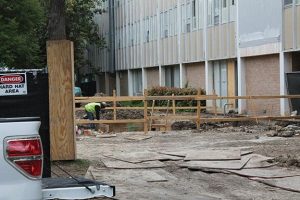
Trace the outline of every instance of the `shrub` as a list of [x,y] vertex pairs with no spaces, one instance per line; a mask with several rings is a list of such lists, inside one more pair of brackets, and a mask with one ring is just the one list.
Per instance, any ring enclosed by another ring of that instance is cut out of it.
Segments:
[[[166,87],[153,87],[152,89],[148,90],[148,96],[172,96],[173,93],[176,96],[195,95],[197,95],[198,91],[197,89],[188,87],[189,88],[184,88]],[[196,106],[197,104],[197,102],[192,100],[190,101],[176,101],[176,105],[177,107],[181,107]],[[167,106],[167,101],[157,101],[156,104],[156,106]],[[205,91],[204,89],[200,89],[200,95],[205,95]],[[206,104],[206,102],[205,101],[201,101],[201,106],[205,106]],[[148,102],[150,103],[151,106],[152,104],[152,102]]]

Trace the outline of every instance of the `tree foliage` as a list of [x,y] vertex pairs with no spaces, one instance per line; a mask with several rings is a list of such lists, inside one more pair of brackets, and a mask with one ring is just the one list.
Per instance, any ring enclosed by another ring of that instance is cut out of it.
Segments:
[[66,30],[68,39],[74,42],[75,65],[75,69],[78,69],[89,64],[85,58],[85,53],[87,44],[94,44],[100,47],[104,47],[105,43],[104,39],[99,34],[99,28],[97,24],[93,21],[95,14],[100,14],[103,10],[99,9],[103,0],[66,0]]
[[38,0],[19,0],[15,1],[7,0],[0,0],[0,64],[3,68],[3,66],[18,68],[29,68],[36,67],[41,65],[40,54],[39,36],[38,35],[39,29],[43,23],[43,10]]
[[[60,2],[62,1],[46,0],[0,0],[0,67],[5,66],[17,68],[38,68],[46,66],[46,42],[49,38],[49,31],[54,31],[49,28],[49,21],[51,13],[50,4],[54,2]],[[65,10],[66,38],[74,42],[75,66],[77,69],[88,64],[87,60],[85,58],[86,44],[95,44],[99,47],[103,47],[105,43],[103,39],[98,33],[99,29],[97,25],[93,20],[95,15],[101,12],[100,7],[103,0],[65,0]]]

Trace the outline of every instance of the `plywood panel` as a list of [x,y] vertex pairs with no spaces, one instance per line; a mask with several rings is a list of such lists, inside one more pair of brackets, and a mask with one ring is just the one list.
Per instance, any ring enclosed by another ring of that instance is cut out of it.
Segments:
[[[227,76],[228,82],[228,96],[236,96],[235,93],[236,89],[235,78],[235,62],[233,60],[229,60],[228,63],[228,70],[227,68],[228,74],[228,78]],[[234,105],[233,108],[235,108],[236,107],[235,102],[235,100],[233,99],[228,100],[229,103]]]
[[74,119],[74,101],[73,97],[74,77],[74,62],[73,45],[72,41],[63,40],[59,41],[51,41],[47,42],[47,62],[49,73],[49,92],[50,128],[51,160],[75,160],[76,158],[75,140]]
[[293,47],[293,13],[292,8],[288,8],[284,10],[284,38],[283,40],[284,44],[284,48],[285,50],[294,48]]
[[297,48],[300,48],[300,6],[297,6],[296,8],[297,16],[297,20],[296,18],[297,24]]
[[159,69],[157,68],[148,68],[146,69],[147,83],[147,88],[149,88],[149,89],[156,86],[159,86]]
[[189,86],[196,88],[201,88],[205,89],[205,63],[203,62],[199,63],[195,63],[187,64],[185,65],[186,75],[186,80]]

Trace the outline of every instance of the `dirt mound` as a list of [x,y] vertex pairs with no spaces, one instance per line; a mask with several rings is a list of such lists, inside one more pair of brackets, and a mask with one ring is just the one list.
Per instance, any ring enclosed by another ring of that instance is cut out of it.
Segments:
[[300,167],[300,159],[296,158],[295,156],[287,155],[285,156],[280,156],[276,158],[275,157],[275,162],[278,162],[279,164],[279,166],[285,167],[289,167],[293,166],[296,167]]
[[189,130],[196,129],[197,127],[197,126],[194,122],[188,121],[177,121],[179,122],[174,122],[171,126],[172,130]]
[[[143,119],[144,117],[144,115],[143,110],[117,110],[117,119]],[[100,119],[107,120],[112,120],[113,118],[113,111],[109,110],[106,110],[100,114]]]

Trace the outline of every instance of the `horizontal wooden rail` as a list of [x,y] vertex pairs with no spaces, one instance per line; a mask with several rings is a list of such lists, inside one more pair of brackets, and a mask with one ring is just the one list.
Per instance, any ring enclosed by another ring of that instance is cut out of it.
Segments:
[[118,120],[76,120],[75,123],[78,124],[114,124],[131,123],[143,123],[146,121],[143,119],[132,119],[124,120],[120,120],[116,119]]
[[[90,120],[76,119],[75,124],[115,124],[138,123],[144,123],[144,133],[148,132],[148,122],[155,120],[191,120],[196,122],[199,129],[201,123],[214,122],[226,122],[247,121],[270,120],[279,120],[300,119],[300,116],[276,116],[272,115],[273,111],[272,107],[270,113],[271,116],[263,116],[255,114],[247,116],[235,115],[233,117],[217,115],[216,102],[218,100],[235,100],[239,99],[247,101],[248,100],[258,100],[281,99],[300,99],[300,95],[294,95],[254,96],[230,96],[226,97],[214,95],[200,95],[200,91],[197,95],[175,96],[148,96],[146,90],[144,96],[116,96],[114,91],[114,96],[106,97],[75,97],[75,103],[82,103],[99,102],[112,102],[112,106],[104,109],[113,111],[113,120]],[[119,110],[139,110],[144,112],[144,119],[118,119],[117,115]],[[137,106],[131,107],[117,106],[117,102],[130,102],[133,101],[143,101],[143,106],[139,107]],[[171,101],[172,107],[162,106],[149,106],[151,101]],[[172,111],[172,114],[162,115],[158,111],[157,115],[148,116],[149,110],[166,110]],[[198,105],[194,106],[176,106],[176,101],[193,101]],[[177,114],[176,110],[191,110],[195,111],[188,115],[183,115]],[[213,117],[201,114],[202,109],[214,111]],[[201,101],[213,101],[213,103],[206,106],[201,106]],[[76,108],[76,111],[84,111],[83,107],[79,108]]]

